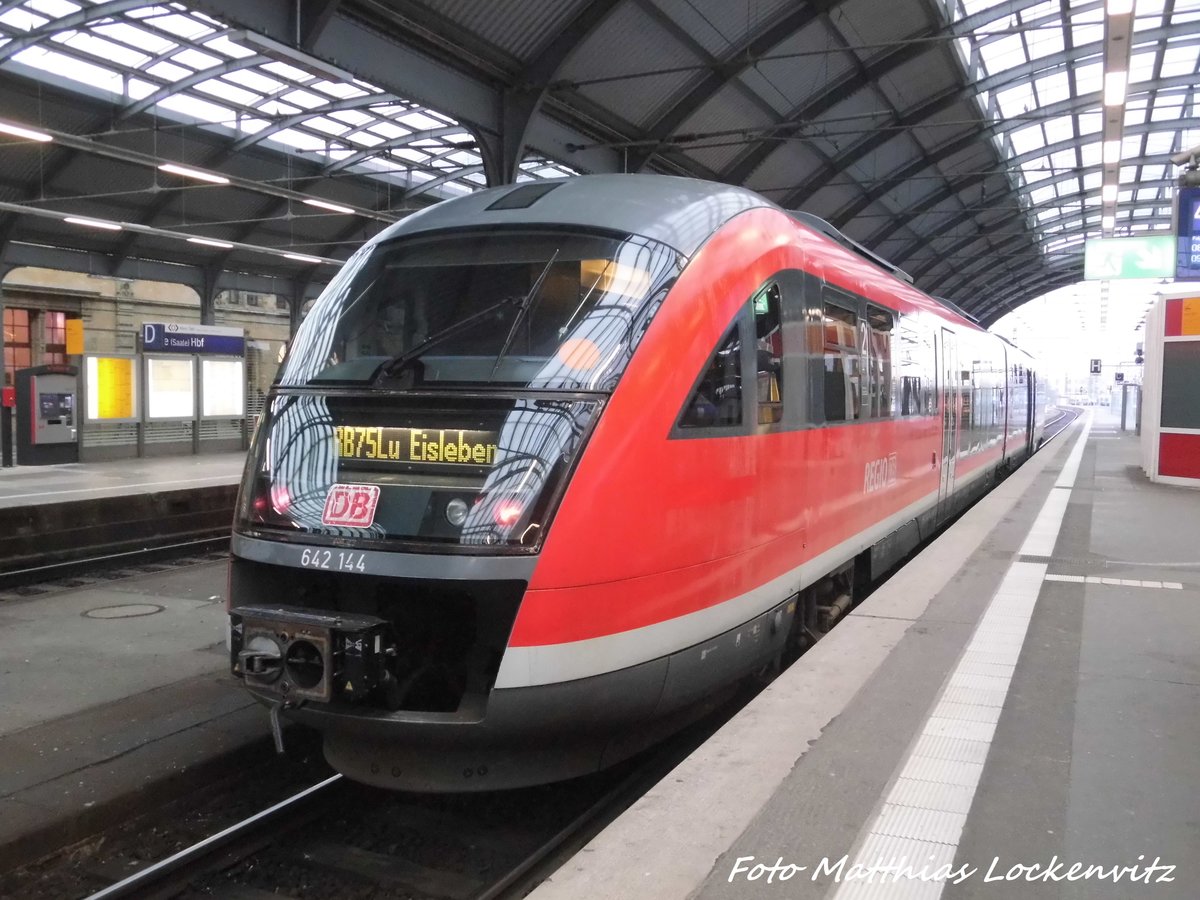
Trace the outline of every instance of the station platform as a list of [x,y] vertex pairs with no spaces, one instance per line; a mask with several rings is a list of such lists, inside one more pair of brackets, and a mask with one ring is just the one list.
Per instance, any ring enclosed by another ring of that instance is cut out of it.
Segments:
[[45,466],[20,466],[0,468],[0,509],[5,508],[97,499],[190,488],[235,485],[239,482],[246,459],[245,450],[229,453],[171,457],[159,457],[86,463],[73,463]]
[[82,558],[130,551],[212,536],[228,530],[246,455],[240,451],[234,453],[0,468],[0,574],[30,571]]
[[1108,411],[1091,411],[993,491],[863,603],[714,736],[531,894],[533,900],[677,898],[681,900],[1017,898],[1194,898],[1200,881],[1200,512],[1200,491],[1149,483],[1139,467],[1138,437],[1121,433]]

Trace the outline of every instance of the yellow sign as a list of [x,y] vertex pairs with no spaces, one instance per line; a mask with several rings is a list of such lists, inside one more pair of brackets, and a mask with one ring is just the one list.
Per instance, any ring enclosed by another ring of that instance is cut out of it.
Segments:
[[125,419],[134,417],[134,380],[133,371],[134,360],[129,358],[95,358],[95,377],[93,383],[88,385],[89,395],[95,401],[95,414],[90,417],[97,419]]
[[495,433],[486,431],[377,427],[338,425],[336,429],[337,456],[344,459],[413,463],[443,463],[487,466],[493,464],[497,448]]
[[1181,335],[1200,335],[1200,298],[1189,298],[1182,301],[1182,312]]
[[84,353],[84,339],[83,320],[77,318],[65,320],[65,351],[67,355],[79,355]]

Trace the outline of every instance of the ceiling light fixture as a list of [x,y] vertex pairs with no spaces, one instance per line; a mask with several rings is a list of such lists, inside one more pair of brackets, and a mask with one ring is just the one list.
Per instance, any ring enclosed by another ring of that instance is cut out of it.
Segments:
[[227,36],[231,42],[278,61],[292,66],[322,79],[337,83],[353,83],[356,79],[354,75],[346,70],[292,47],[251,31],[242,30],[231,32]]
[[1108,15],[1113,16],[1130,14],[1134,6],[1134,0],[1107,0],[1106,8]]
[[283,253],[285,258],[301,262],[318,263],[324,262],[321,258],[301,254],[291,253]]
[[303,201],[306,205],[342,214],[353,214],[354,210],[351,208],[328,202],[321,200],[308,198]]
[[1118,190],[1118,186],[1114,184],[1106,184],[1102,186],[1101,195],[1102,201],[1106,203],[1115,201],[1117,198]]
[[119,224],[106,221],[80,217],[67,216],[62,220],[68,223],[81,226],[111,231],[121,231],[123,227]]
[[183,177],[219,184],[226,185],[230,183],[229,179],[223,176],[171,163],[158,165],[160,170]]
[[1118,70],[1104,73],[1104,105],[1109,106],[1118,106],[1124,103],[1126,94],[1127,78],[1127,72]]
[[1121,140],[1109,140],[1103,142],[1102,159],[1104,164],[1111,164],[1120,162],[1121,156]]
[[53,140],[52,136],[48,134],[8,123],[0,122],[0,131],[9,135],[39,142],[49,142]]
[[232,243],[218,240],[199,237],[190,237],[186,240],[191,243],[213,247],[221,249],[232,249],[234,245]]

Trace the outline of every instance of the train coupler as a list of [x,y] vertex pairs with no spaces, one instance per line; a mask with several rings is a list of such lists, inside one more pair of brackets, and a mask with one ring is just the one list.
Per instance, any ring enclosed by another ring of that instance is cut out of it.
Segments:
[[387,621],[374,616],[284,607],[243,606],[231,610],[231,662],[233,673],[244,679],[248,687],[279,698],[272,708],[273,719],[278,717],[276,709],[310,701],[328,703],[335,699],[354,701],[365,698],[387,679],[386,661],[392,650]]

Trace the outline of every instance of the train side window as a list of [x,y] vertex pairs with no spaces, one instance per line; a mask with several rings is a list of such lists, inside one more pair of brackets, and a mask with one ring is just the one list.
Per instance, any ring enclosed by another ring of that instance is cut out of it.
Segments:
[[867,382],[866,415],[871,418],[892,416],[892,401],[891,397],[892,373],[891,343],[893,324],[893,313],[868,305],[865,326],[865,340],[867,352]]
[[824,418],[826,422],[851,421],[861,417],[861,351],[856,314],[850,310],[825,302],[822,321],[823,341],[823,372]]
[[742,419],[741,361],[740,315],[724,338],[703,376],[688,402],[680,422],[680,427],[718,427],[741,425]]
[[761,289],[753,298],[752,302],[755,324],[757,371],[758,424],[772,424],[780,422],[783,416],[782,392],[783,388],[782,360],[783,356],[781,304],[780,289],[776,284],[770,284]]

